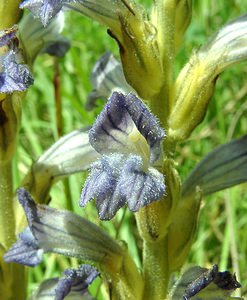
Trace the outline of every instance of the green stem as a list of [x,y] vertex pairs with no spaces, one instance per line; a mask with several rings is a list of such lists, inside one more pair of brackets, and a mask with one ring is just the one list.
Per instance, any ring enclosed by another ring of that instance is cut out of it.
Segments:
[[167,131],[168,131],[168,122],[167,122],[170,111],[169,105],[170,89],[170,82],[168,78],[171,75],[167,74],[168,77],[164,80],[161,91],[160,90],[159,94],[154,96],[148,104],[149,104],[150,111],[157,117],[160,122],[161,126]]
[[145,299],[154,300],[162,300],[166,299],[167,295],[168,280],[169,278],[168,270],[167,251],[167,243],[166,238],[162,238],[164,239],[154,242],[144,241],[143,250],[143,262],[144,280],[145,284],[144,291]]
[[[54,77],[53,81],[54,85],[54,96],[55,100],[56,116],[56,122],[57,132],[59,139],[63,134],[64,129],[63,127],[63,123],[62,110],[63,106],[62,106],[61,85],[60,77],[59,62],[59,58],[55,57],[54,60]],[[73,204],[71,192],[70,187],[69,180],[70,179],[66,178],[63,180],[63,184],[66,197],[66,209],[70,211],[73,211]]]
[[166,128],[168,116],[169,116],[171,108],[170,105],[171,99],[170,91],[172,84],[172,70],[175,52],[175,23],[176,5],[176,1],[172,0],[156,0],[157,18],[157,39],[161,55],[162,64],[163,68],[163,82],[162,89],[156,97],[150,101],[150,107],[152,112],[157,115],[163,127]]
[[27,271],[23,265],[19,265],[14,263],[10,265],[12,265],[12,276],[13,280],[12,287],[11,292],[12,290],[12,298],[9,300],[26,300],[27,298],[26,292],[27,282],[26,271]]
[[[0,165],[0,206],[0,243],[4,246],[5,250],[9,249],[16,240],[15,231],[15,222],[13,206],[13,194],[12,171],[12,165],[11,161]],[[9,288],[5,290],[0,289],[0,293],[4,299],[15,300],[26,300],[26,281],[25,270],[24,266],[15,264],[11,264],[2,262],[2,280],[6,289],[7,285]],[[0,260],[2,260],[1,256]],[[7,298],[3,297],[7,296]]]
[[13,196],[12,177],[12,173],[11,162],[0,165],[0,206],[1,210],[0,211],[0,241],[7,250],[15,241],[15,221],[13,207]]
[[167,293],[167,284],[169,280],[168,267],[167,238],[166,240],[167,232],[167,220],[169,220],[169,213],[170,209],[169,205],[165,199],[161,199],[161,200],[154,202],[138,211],[135,215],[140,235],[143,240],[143,262],[144,284],[144,291],[145,299],[154,300],[161,300],[166,299]]

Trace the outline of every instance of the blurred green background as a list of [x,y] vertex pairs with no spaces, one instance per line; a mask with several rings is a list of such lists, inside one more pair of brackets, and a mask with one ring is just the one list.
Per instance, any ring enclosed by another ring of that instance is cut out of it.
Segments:
[[[27,172],[33,160],[37,159],[43,152],[59,138],[56,120],[56,116],[62,119],[62,133],[66,134],[75,129],[91,125],[103,105],[103,101],[98,101],[99,107],[91,112],[85,111],[84,106],[91,88],[89,79],[92,68],[97,59],[106,51],[112,51],[118,58],[118,48],[114,41],[108,36],[104,27],[74,12],[66,12],[64,35],[71,40],[71,49],[63,59],[57,59],[44,55],[39,57],[34,67],[35,84],[29,90],[24,102],[19,144],[15,159],[15,187],[19,186],[22,178]],[[243,293],[247,294],[247,184],[242,185],[213,195],[204,199],[199,220],[199,224],[195,241],[187,262],[209,267],[214,263],[218,263],[221,270],[227,269],[236,272],[238,280],[242,283]],[[217,82],[215,93],[210,103],[208,112],[205,119],[190,138],[188,142],[178,145],[177,152],[178,168],[183,179],[201,158],[218,145],[246,134],[247,130],[247,64],[243,63],[228,70],[221,75]],[[227,22],[238,16],[247,12],[247,1],[241,0],[231,0],[221,1],[207,0],[201,1],[195,0],[193,4],[193,15],[191,24],[186,33],[182,47],[177,57],[174,73],[178,72],[188,59],[193,51],[197,49],[218,29]],[[78,200],[86,174],[77,174],[62,182],[56,183],[51,192],[52,200],[50,204],[54,207],[70,209],[99,224],[93,202],[84,209],[78,208]],[[99,223],[112,235],[127,241],[131,252],[138,264],[140,254],[135,245],[135,240],[139,243],[133,216],[122,209],[112,223],[108,222]],[[46,255],[44,264],[33,269],[30,273],[30,290],[34,288],[38,282],[48,278],[60,275],[65,268],[78,265],[75,260],[52,255]],[[56,68],[59,68],[62,110],[61,116],[55,112],[58,106],[55,100],[54,93],[54,76]],[[98,293],[99,279],[91,288],[94,294]],[[105,293],[101,291],[97,298],[106,299]],[[145,6],[149,7],[150,2],[145,0]]]

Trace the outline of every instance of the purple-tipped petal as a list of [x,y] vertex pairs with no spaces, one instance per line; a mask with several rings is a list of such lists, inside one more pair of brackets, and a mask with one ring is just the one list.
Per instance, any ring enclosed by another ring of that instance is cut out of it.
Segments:
[[28,191],[24,188],[19,188],[17,191],[17,193],[18,199],[23,208],[25,212],[29,227],[33,233],[33,222],[37,219],[39,218],[37,209],[36,205]]
[[106,105],[101,113],[96,120],[92,128],[89,132],[89,139],[92,146],[101,154],[108,154],[116,152],[123,153],[128,153],[133,151],[132,148],[133,147],[128,138],[128,136],[131,132],[135,126],[133,121],[130,116],[125,106],[125,95],[115,92],[114,92],[108,101]]
[[33,79],[27,65],[18,63],[16,57],[16,53],[12,50],[10,50],[7,54],[2,57],[0,57],[0,69],[3,69],[0,73],[0,92],[3,93],[11,93],[15,91],[23,91],[27,89],[32,83],[33,85]]
[[60,278],[51,278],[46,280],[41,283],[39,287],[29,299],[32,300],[39,300],[50,299],[61,300],[65,298],[72,300],[82,300],[80,299],[94,300],[91,296],[88,291],[88,287],[99,274],[99,272],[93,267],[89,265],[82,265],[77,269],[68,269],[64,271],[64,277]]
[[112,54],[107,52],[101,56],[96,63],[92,71],[90,80],[93,87],[93,89],[89,95],[86,104],[86,109],[89,110],[93,109],[96,105],[96,100],[100,98],[107,100],[110,96],[113,91],[130,92],[134,89],[126,82],[121,64],[118,60],[116,60]]
[[134,212],[156,200],[161,199],[165,192],[164,176],[155,169],[150,167],[145,173],[143,170],[143,162],[141,157],[135,156],[130,156],[125,163],[118,184],[117,188],[122,196],[126,201],[130,210]]
[[[217,265],[213,265],[212,269],[208,269],[197,267],[193,267],[187,270],[182,276],[174,292],[172,299],[180,299],[182,287],[183,287],[184,293],[183,292],[182,300],[187,300],[191,298],[196,299],[203,299],[201,300],[214,299],[220,300],[231,299],[230,295],[233,291],[241,286],[237,280],[236,281],[236,276],[227,271],[223,272],[219,272]],[[184,289],[186,285],[186,289]]]
[[164,176],[155,169],[150,167],[146,172],[144,170],[143,161],[141,157],[134,155],[129,156],[127,159],[122,155],[118,154],[104,155],[101,160],[95,163],[92,168],[91,173],[85,184],[81,194],[80,205],[85,207],[86,203],[96,197],[96,205],[100,219],[105,220],[112,219],[118,210],[125,204],[127,204],[131,211],[137,211],[142,207],[149,204],[154,201],[159,199],[164,195],[165,189]]
[[76,2],[73,0],[24,0],[20,5],[21,10],[25,8],[29,9],[34,16],[39,18],[45,27],[50,21],[54,18],[66,3]]
[[64,271],[64,273],[65,277],[60,279],[56,288],[56,293],[55,300],[62,300],[68,295],[72,293],[75,293],[79,295],[83,295],[86,291],[87,293],[87,288],[92,282],[99,274],[99,272],[93,267],[89,265],[82,265],[76,270],[72,269],[68,269]]
[[88,202],[94,198],[96,198],[96,204],[98,211],[100,219],[108,220],[112,218],[116,213],[124,204],[123,200],[119,193],[116,192],[116,187],[117,183],[122,167],[124,159],[123,155],[117,154],[113,154],[108,156],[103,156],[101,160],[93,164],[92,167],[91,172],[86,182],[82,191],[80,202],[80,206],[85,206]]
[[94,224],[68,211],[57,210],[44,205],[36,205],[28,192],[24,188],[18,189],[19,200],[23,207],[29,224],[29,227],[38,244],[38,247],[44,250],[44,252],[51,252],[77,258],[84,261],[88,260],[103,266],[110,260],[117,260],[122,259],[122,250],[120,246],[97,226]]
[[4,261],[7,262],[13,262],[33,267],[41,263],[43,254],[44,252],[43,250],[39,248],[38,243],[37,241],[28,227],[19,235],[19,238],[16,243],[12,246],[4,256]]

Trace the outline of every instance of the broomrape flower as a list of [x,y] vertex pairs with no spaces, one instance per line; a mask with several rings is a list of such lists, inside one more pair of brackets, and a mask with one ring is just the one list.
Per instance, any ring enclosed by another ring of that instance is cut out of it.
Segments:
[[96,197],[96,204],[99,214],[100,219],[111,219],[119,209],[126,203],[131,211],[137,211],[142,207],[149,204],[153,201],[160,199],[164,194],[165,190],[164,177],[152,166],[159,158],[161,151],[161,142],[165,135],[164,131],[159,125],[157,119],[150,113],[146,107],[137,97],[132,94],[124,95],[114,91],[89,133],[89,140],[94,149],[102,155],[101,159],[92,164],[91,173],[88,178],[82,191],[80,202],[80,206],[84,206],[91,200]]
[[71,257],[75,257],[80,260],[85,261],[92,261],[106,271],[112,264],[116,269],[121,263],[124,251],[120,246],[97,226],[83,218],[68,211],[58,210],[49,207],[45,205],[40,205],[36,204],[30,194],[24,188],[20,188],[17,193],[20,204],[22,205],[27,219],[28,225],[19,235],[19,239],[12,246],[4,256],[5,262],[14,262],[33,267],[41,263],[43,254],[51,252]]
[[61,300],[65,298],[68,299],[84,299],[93,300],[89,293],[87,288],[92,282],[99,274],[95,268],[89,265],[82,265],[75,269],[65,269],[63,278],[53,278],[46,280],[41,284],[36,292],[32,296],[30,300],[48,299],[45,297],[49,297],[49,299]]

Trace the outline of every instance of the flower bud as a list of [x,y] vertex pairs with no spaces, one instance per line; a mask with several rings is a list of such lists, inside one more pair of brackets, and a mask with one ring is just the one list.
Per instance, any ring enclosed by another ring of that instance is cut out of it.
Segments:
[[171,113],[168,121],[170,129],[168,135],[175,140],[183,140],[189,137],[191,133],[203,119],[206,113],[207,107],[214,90],[215,83],[219,74],[227,67],[239,62],[247,58],[247,16],[245,15],[228,24],[224,27],[205,45],[195,52],[180,73],[176,81],[173,92],[173,102],[171,108]]

